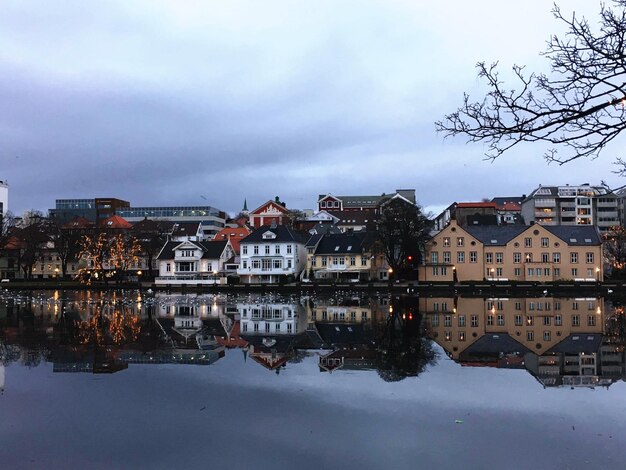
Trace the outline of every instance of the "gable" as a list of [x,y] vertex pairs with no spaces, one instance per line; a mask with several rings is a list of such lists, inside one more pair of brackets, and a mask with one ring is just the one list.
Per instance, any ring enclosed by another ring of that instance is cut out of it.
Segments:
[[256,209],[250,213],[251,216],[256,215],[256,216],[275,215],[273,216],[287,214],[287,209],[273,201],[268,201],[268,202]]

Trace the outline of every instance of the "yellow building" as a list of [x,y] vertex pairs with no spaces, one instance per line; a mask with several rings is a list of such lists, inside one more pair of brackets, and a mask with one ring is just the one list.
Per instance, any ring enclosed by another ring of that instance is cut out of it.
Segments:
[[461,282],[466,281],[516,281],[549,282],[561,280],[587,281],[588,282],[603,280],[602,243],[595,226],[544,226],[537,224],[528,226],[520,225],[488,225],[460,227],[453,219],[449,225],[431,239],[426,245],[424,265],[420,269],[420,279],[427,281]]

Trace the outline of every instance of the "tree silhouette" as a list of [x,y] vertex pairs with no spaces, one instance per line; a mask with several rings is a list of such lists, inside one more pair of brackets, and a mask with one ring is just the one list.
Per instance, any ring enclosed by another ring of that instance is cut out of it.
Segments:
[[[523,66],[513,65],[513,71],[518,83],[517,89],[508,89],[500,79],[497,62],[488,66],[484,61],[477,64],[478,77],[485,80],[489,91],[482,100],[474,101],[465,93],[462,107],[435,123],[437,130],[447,136],[464,135],[471,142],[487,142],[486,157],[494,159],[521,142],[543,142],[550,146],[544,157],[550,162],[564,163],[582,157],[597,157],[603,149],[626,128],[626,58],[624,50],[626,39],[626,0],[613,0],[613,9],[601,3],[599,28],[592,28],[584,17],[565,17],[558,6],[554,6],[552,12],[558,21],[565,24],[567,31],[564,37],[551,36],[542,55],[550,61],[551,74],[536,73],[527,74]],[[626,162],[618,158],[621,169],[618,173],[626,173]]]

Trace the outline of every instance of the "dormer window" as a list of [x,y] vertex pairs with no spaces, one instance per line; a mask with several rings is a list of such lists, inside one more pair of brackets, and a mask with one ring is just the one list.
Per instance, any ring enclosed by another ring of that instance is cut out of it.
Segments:
[[274,239],[276,238],[276,234],[270,231],[266,231],[262,236],[263,239]]

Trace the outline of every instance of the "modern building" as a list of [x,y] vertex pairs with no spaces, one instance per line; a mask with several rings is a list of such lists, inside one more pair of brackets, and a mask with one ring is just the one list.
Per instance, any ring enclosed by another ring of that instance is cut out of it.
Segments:
[[453,218],[450,224],[426,243],[425,265],[420,267],[420,279],[430,281],[462,282],[467,281],[517,281],[550,282],[558,280],[569,280],[589,282],[603,280],[603,262],[602,241],[594,226],[544,226],[536,224],[530,226],[518,225],[483,225],[460,227]]
[[8,209],[8,195],[9,197],[8,182],[0,180],[0,219],[7,213]]
[[201,223],[203,232],[206,237],[210,238],[224,228],[227,216],[224,212],[210,206],[164,206],[162,207],[128,207],[117,209],[117,214],[132,223],[138,222],[147,218],[154,220],[168,221],[178,223],[197,222]]
[[608,188],[603,186],[593,186],[586,184],[577,186],[540,186],[529,194],[522,202],[522,209],[521,213],[525,223],[529,224],[536,222],[545,225],[594,225],[601,232],[606,232],[611,227],[619,224],[619,197]]
[[102,221],[116,215],[117,210],[130,207],[130,203],[121,199],[111,198],[96,198],[94,199],[57,199],[55,203],[55,208],[49,210],[49,216],[55,219],[62,224],[66,224],[77,217],[81,217],[93,222],[99,227]]

